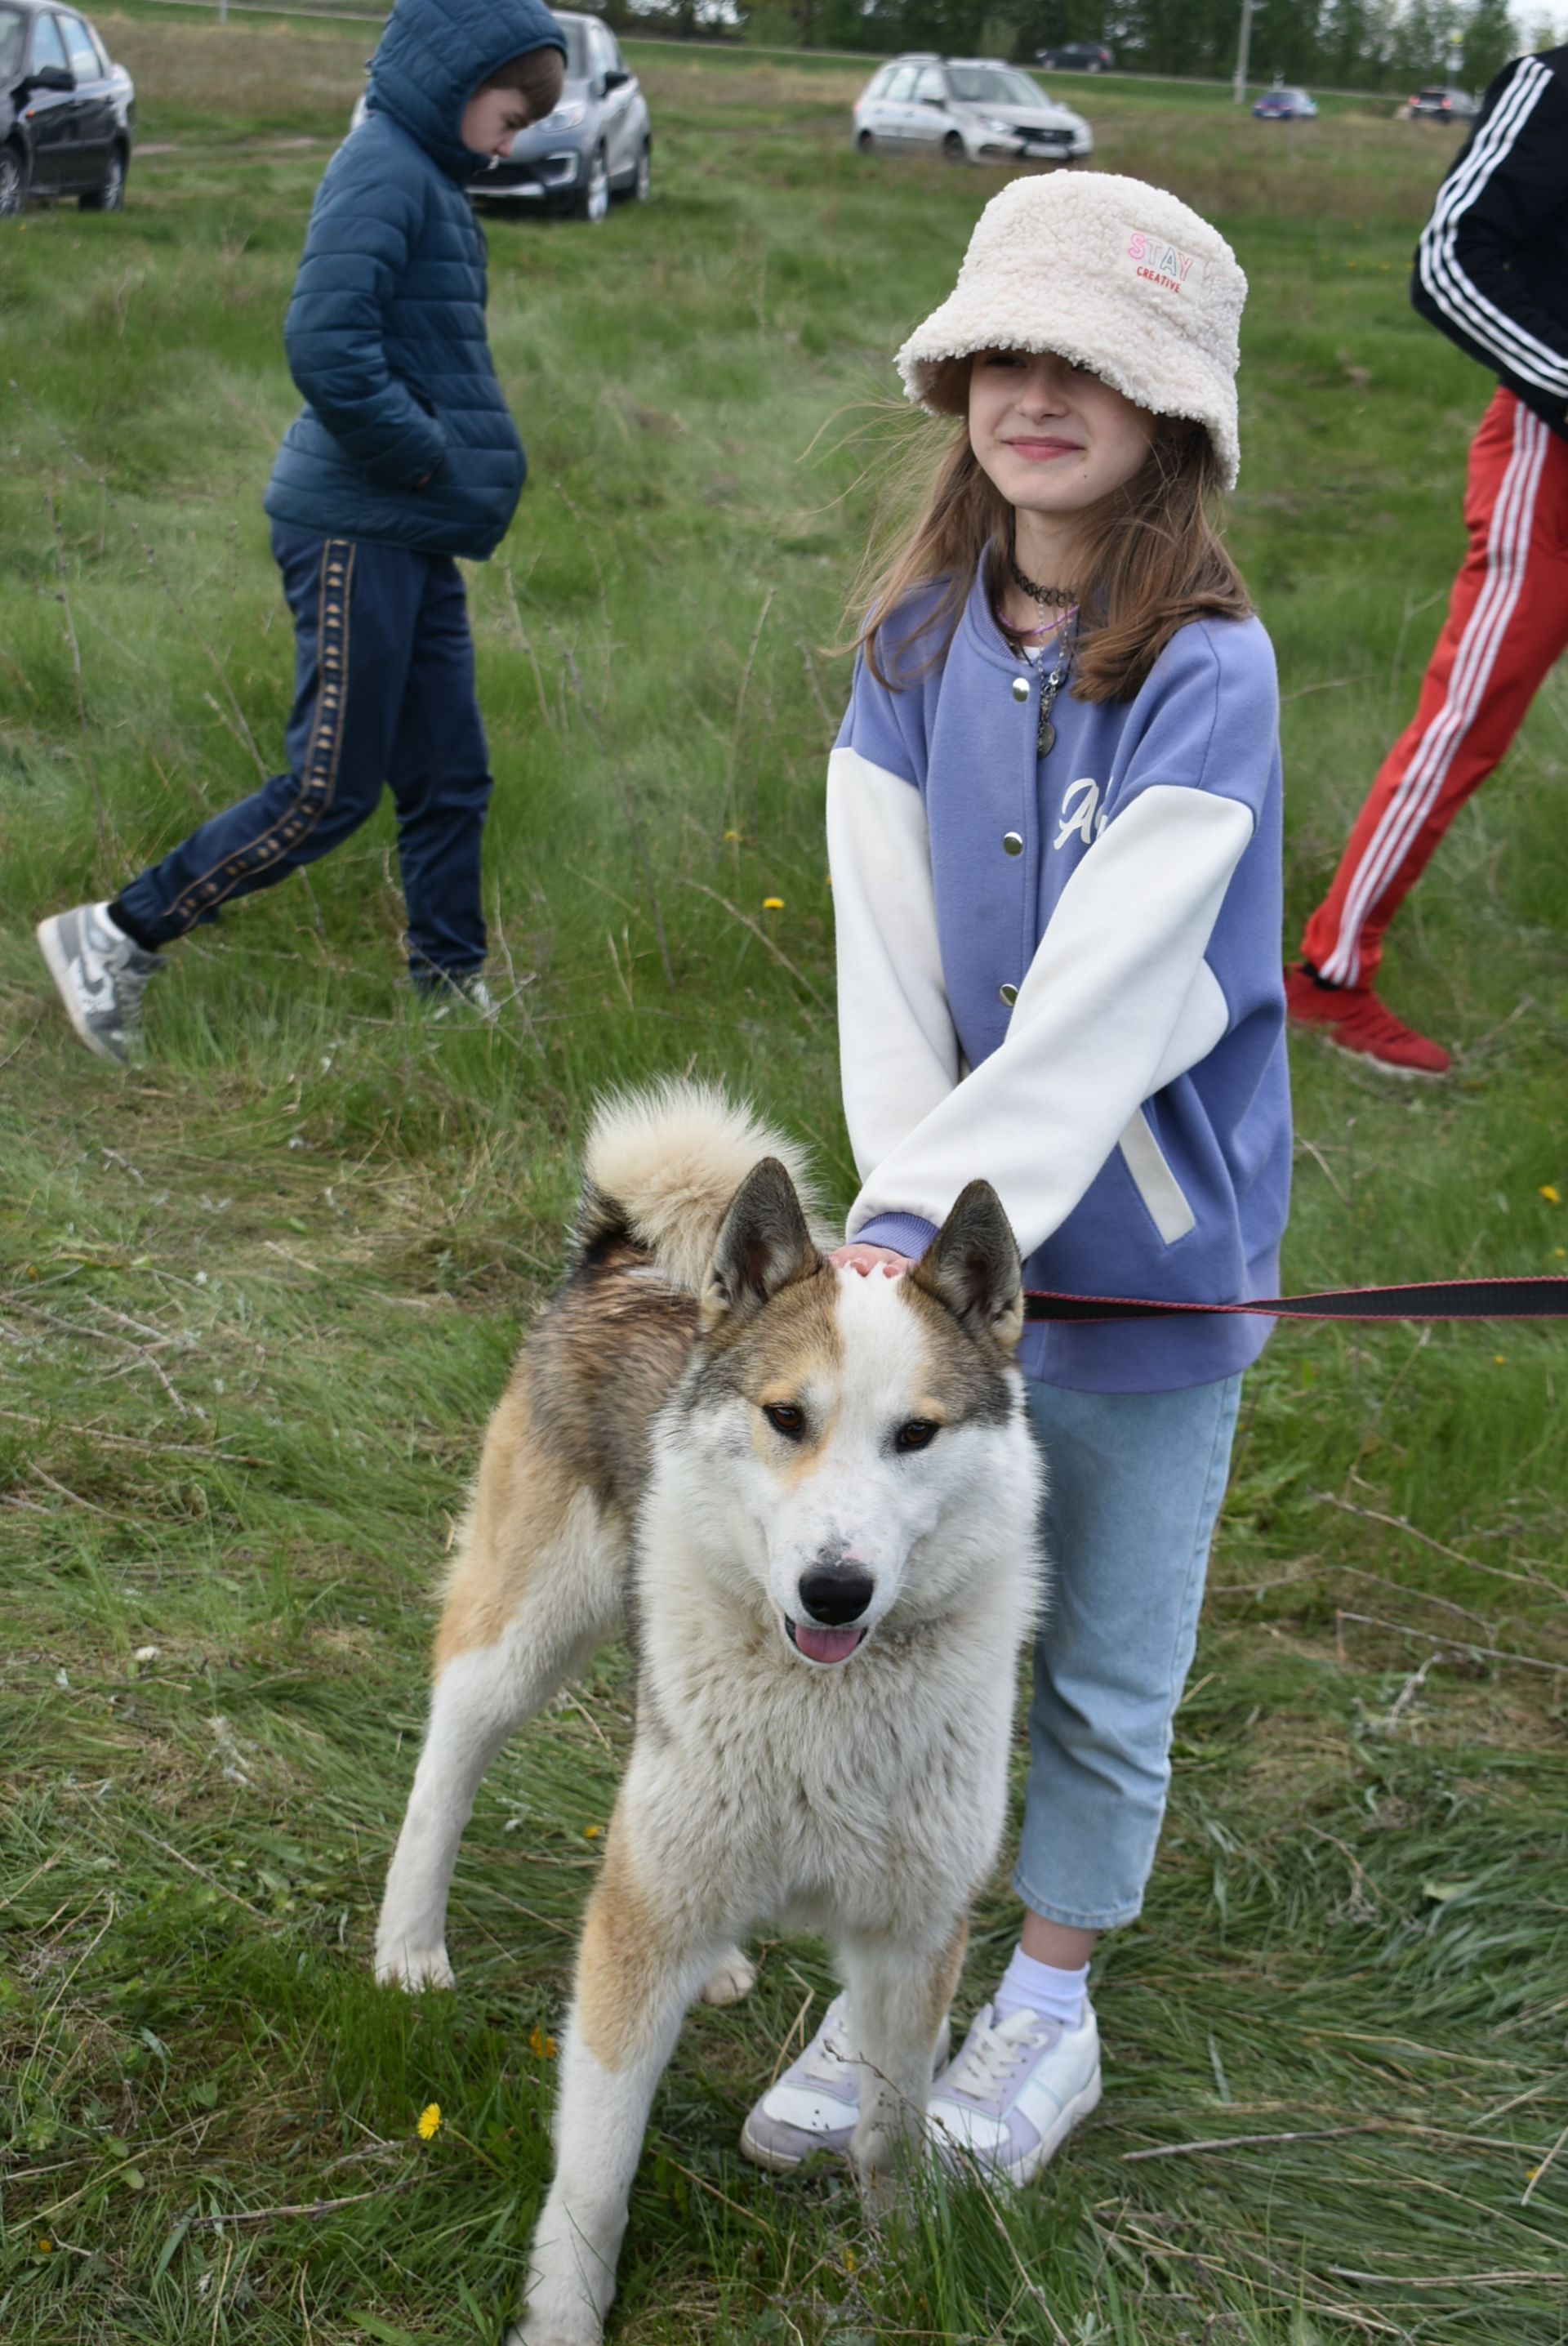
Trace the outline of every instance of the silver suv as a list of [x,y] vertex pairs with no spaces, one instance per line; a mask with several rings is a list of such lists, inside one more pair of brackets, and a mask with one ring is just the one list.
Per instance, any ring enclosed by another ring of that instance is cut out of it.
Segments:
[[1063,162],[1083,158],[1093,151],[1093,134],[1083,117],[1051,98],[1030,76],[1008,63],[993,60],[950,59],[921,53],[895,58],[874,76],[854,107],[854,141],[860,149],[941,154],[952,161],[993,162],[1025,159]]

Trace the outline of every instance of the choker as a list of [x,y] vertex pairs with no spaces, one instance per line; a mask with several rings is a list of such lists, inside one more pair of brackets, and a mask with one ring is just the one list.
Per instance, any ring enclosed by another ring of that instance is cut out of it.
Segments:
[[1021,569],[1011,550],[1008,556],[1008,567],[1013,583],[1044,608],[1068,608],[1078,599],[1073,590],[1044,586],[1028,577]]

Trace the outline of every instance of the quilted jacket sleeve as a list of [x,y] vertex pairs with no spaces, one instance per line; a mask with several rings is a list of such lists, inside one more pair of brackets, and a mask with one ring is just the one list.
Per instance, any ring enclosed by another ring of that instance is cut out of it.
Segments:
[[375,482],[390,487],[414,488],[440,469],[445,454],[445,436],[436,419],[389,367],[384,346],[387,314],[422,223],[424,195],[421,182],[356,169],[351,138],[319,192],[285,325],[285,348],[293,381],[323,425]]

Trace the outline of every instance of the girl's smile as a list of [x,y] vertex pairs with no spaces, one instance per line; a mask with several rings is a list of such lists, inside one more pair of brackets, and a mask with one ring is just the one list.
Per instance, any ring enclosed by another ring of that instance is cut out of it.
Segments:
[[1002,434],[1001,444],[1010,448],[1014,454],[1030,463],[1049,463],[1083,454],[1082,444],[1061,435],[1039,436],[1019,434],[1012,436]]

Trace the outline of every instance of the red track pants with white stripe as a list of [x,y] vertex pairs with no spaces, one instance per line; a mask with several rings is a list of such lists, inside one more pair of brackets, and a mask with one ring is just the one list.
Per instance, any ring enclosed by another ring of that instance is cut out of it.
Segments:
[[1544,677],[1568,644],[1568,444],[1509,392],[1499,388],[1471,445],[1465,505],[1470,549],[1453,587],[1448,617],[1427,671],[1415,719],[1389,755],[1359,816],[1330,890],[1304,931],[1303,954],[1326,982],[1349,987],[1373,984],[1388,925],[1435,850],[1459,808],[1502,759]]

